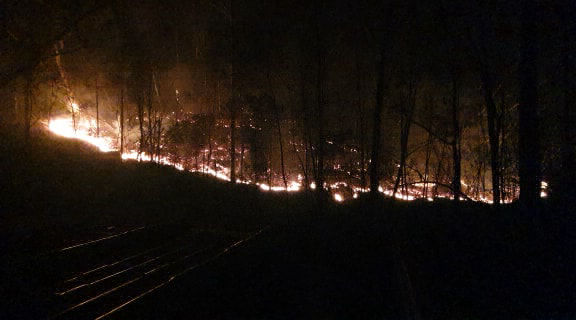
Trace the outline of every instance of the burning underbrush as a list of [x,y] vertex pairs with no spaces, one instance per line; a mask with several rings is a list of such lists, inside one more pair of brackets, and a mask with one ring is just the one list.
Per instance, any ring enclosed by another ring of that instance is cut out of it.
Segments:
[[[179,170],[199,173],[211,176],[224,181],[230,181],[230,153],[227,141],[220,141],[212,137],[203,137],[209,141],[208,145],[199,142],[193,150],[186,148],[183,142],[171,137],[174,128],[180,129],[192,137],[205,134],[195,130],[191,124],[206,123],[206,119],[198,117],[188,121],[174,120],[174,125],[164,132],[163,139],[159,136],[155,146],[150,142],[145,145],[138,138],[136,133],[128,131],[120,138],[118,125],[104,122],[96,133],[94,119],[77,116],[74,120],[66,116],[52,118],[44,123],[49,131],[59,136],[80,140],[94,146],[103,153],[120,152],[122,160],[150,161],[174,167]],[[243,142],[236,146],[237,164],[235,182],[242,184],[258,185],[261,191],[282,192],[295,192],[307,190],[314,190],[318,187],[311,178],[312,172],[308,170],[307,175],[291,173],[283,175],[271,169],[270,158],[258,174],[248,174],[246,168],[250,167],[254,173],[258,168],[254,160],[247,165],[248,159],[254,159],[254,154]],[[438,199],[453,199],[453,193],[449,183],[432,182],[422,178],[420,173],[420,181],[410,183],[384,179],[377,190],[383,195],[405,201],[420,199],[431,201]],[[351,167],[338,163],[333,163],[326,175],[327,179],[323,186],[337,203],[358,198],[361,194],[369,191],[351,171]],[[472,193],[466,196],[466,188],[460,199],[491,203],[490,189],[480,191],[467,188]],[[211,120],[215,129],[228,130],[229,126],[226,121]],[[545,197],[547,184],[543,183],[542,197]],[[502,202],[510,202],[514,199],[513,195]],[[350,152],[358,152],[354,148],[350,147]],[[258,131],[252,125],[248,129]],[[463,187],[467,186],[466,182],[462,181]],[[295,145],[293,150],[298,151]],[[290,143],[296,145],[295,141]]]

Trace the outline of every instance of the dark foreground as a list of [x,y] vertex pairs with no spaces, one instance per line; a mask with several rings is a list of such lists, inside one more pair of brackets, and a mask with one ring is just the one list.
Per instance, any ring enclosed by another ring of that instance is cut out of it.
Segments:
[[0,237],[1,245],[0,319],[52,318],[71,319],[116,318],[121,319],[319,319],[576,319],[575,227],[570,210],[547,204],[537,210],[521,210],[513,206],[496,211],[484,205],[439,203],[395,203],[384,199],[371,202],[363,200],[338,206],[306,194],[294,195],[263,194],[249,186],[234,186],[152,165],[120,162],[114,155],[101,155],[80,144],[46,138],[29,149],[9,142],[2,145],[2,185]]

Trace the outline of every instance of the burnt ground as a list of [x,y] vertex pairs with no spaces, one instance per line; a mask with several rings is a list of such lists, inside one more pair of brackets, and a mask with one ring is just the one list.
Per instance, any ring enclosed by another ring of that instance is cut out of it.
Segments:
[[523,210],[514,205],[495,210],[485,205],[417,202],[400,203],[387,200],[369,201],[365,199],[339,205],[304,194],[293,195],[265,194],[250,186],[233,186],[207,178],[149,164],[121,163],[114,154],[102,155],[79,143],[44,136],[27,147],[16,141],[2,140],[2,180],[0,237],[1,243],[1,319],[53,318],[90,319],[99,317],[125,319],[292,319],[296,318],[325,319],[570,319],[576,318],[575,225],[571,210],[548,203],[537,209]]

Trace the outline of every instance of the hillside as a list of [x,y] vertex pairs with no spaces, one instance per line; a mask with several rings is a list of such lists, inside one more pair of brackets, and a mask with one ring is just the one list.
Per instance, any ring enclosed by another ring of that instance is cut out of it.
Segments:
[[[448,202],[403,202],[359,200],[342,205],[319,201],[311,195],[263,193],[253,186],[235,185],[153,164],[120,161],[117,154],[102,154],[79,142],[42,135],[27,146],[7,136],[1,146],[3,177],[1,231],[2,271],[3,311],[9,318],[24,317],[94,318],[96,314],[119,318],[282,319],[304,318],[465,319],[567,319],[576,315],[574,283],[574,226],[571,219],[549,206],[541,208],[538,216],[511,206],[496,210],[484,204],[463,204],[458,207]],[[195,257],[196,251],[163,257],[154,267],[148,262],[129,262],[135,252],[146,253],[159,247],[178,248],[183,243],[210,249]],[[103,263],[110,270],[94,276],[78,272]],[[95,302],[88,298],[125,283],[131,284]],[[146,270],[144,266],[151,268],[149,272],[169,266],[163,273],[140,280]],[[77,290],[66,282],[71,279],[91,288]],[[90,304],[60,313],[84,298]],[[79,297],[54,294],[63,287]]]

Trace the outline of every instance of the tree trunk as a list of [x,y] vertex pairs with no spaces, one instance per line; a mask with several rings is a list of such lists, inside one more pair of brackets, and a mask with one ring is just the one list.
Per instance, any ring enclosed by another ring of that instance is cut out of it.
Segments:
[[24,115],[24,139],[25,143],[28,143],[30,136],[32,112],[33,96],[32,90],[33,82],[33,77],[31,74],[26,76],[25,92]]
[[521,38],[521,55],[519,69],[520,86],[519,125],[519,164],[520,198],[521,203],[529,207],[533,206],[539,202],[540,196],[540,189],[541,173],[540,162],[538,104],[537,71],[537,35],[536,37],[537,9],[534,0],[523,0],[522,5],[521,21],[522,25]]
[[[140,139],[139,143],[138,156],[139,161],[143,160],[142,159],[142,154],[144,150],[145,145],[146,135],[144,131],[144,108],[142,96],[143,92],[138,92],[137,95],[138,95],[137,100],[137,106],[139,125]],[[141,88],[136,89],[141,91]]]
[[[236,166],[235,139],[236,123],[237,99],[234,80],[234,64],[230,60],[230,80],[229,78],[230,84],[231,99],[230,112],[230,182],[235,184],[236,180],[235,167]],[[228,19],[230,31],[230,40],[232,44],[232,50],[235,51],[236,44],[236,40],[234,34],[235,29],[234,26],[234,0],[229,0],[229,15]]]
[[383,106],[383,101],[385,81],[384,60],[384,44],[381,44],[381,47],[379,55],[379,61],[377,65],[377,87],[375,100],[375,106],[373,116],[372,150],[371,151],[370,178],[370,193],[374,196],[377,194],[379,185],[380,171],[380,159],[381,137],[381,118]]
[[157,131],[156,132],[157,137],[156,140],[156,156],[159,164],[160,161],[161,155],[161,145],[162,125],[162,119],[160,116],[159,118],[156,122]]
[[294,129],[294,125],[292,131],[291,129],[292,137],[292,141],[291,146],[292,144],[293,151],[297,158],[301,168],[303,174],[304,180],[304,189],[307,190],[309,189],[309,183],[307,163],[304,161],[307,161],[307,149],[305,145],[305,151],[304,149],[305,155],[305,160],[303,161],[299,151],[296,146],[295,127]]
[[[413,115],[415,110],[415,103],[416,89],[412,81],[409,88],[407,99],[405,103],[407,107],[402,112],[401,130],[400,145],[401,149],[400,156],[400,162],[394,187],[392,197],[395,198],[397,191],[401,181],[402,181],[402,187],[404,192],[406,184],[406,162],[408,154],[408,146],[410,130],[412,122]],[[405,191],[403,195],[406,196]]]
[[364,111],[363,105],[362,86],[361,87],[362,76],[359,53],[358,54],[358,48],[355,52],[356,64],[356,93],[358,113],[358,135],[360,174],[360,185],[363,191],[366,187],[366,179],[365,156],[365,141],[366,133]]
[[[230,181],[232,183],[236,183],[235,166],[236,161],[235,156],[236,156],[235,151],[235,146],[236,138],[235,140],[236,118],[236,114],[235,110],[231,110],[230,113]],[[232,108],[236,108],[236,106],[231,106]],[[234,103],[236,102],[231,102]]]
[[213,147],[212,142],[212,120],[211,116],[210,119],[208,121],[207,136],[208,142],[208,147],[209,147],[208,151],[207,164],[206,166],[209,170],[210,168],[212,156]]
[[276,97],[274,91],[270,74],[271,70],[271,66],[269,64],[268,67],[267,78],[270,92],[272,96],[275,125],[277,130],[279,147],[280,154],[281,170],[282,177],[284,185],[286,190],[288,189],[288,185],[286,175],[284,156],[283,143],[281,126],[279,106],[276,103]]
[[453,163],[453,179],[452,186],[454,198],[455,201],[459,201],[461,193],[461,133],[459,117],[459,89],[457,76],[453,74],[452,85],[452,117],[453,135],[451,143]]
[[153,79],[151,78],[147,86],[147,116],[148,114],[147,129],[147,144],[149,155],[152,160],[153,159],[155,146],[153,142],[154,138],[154,130],[153,125],[154,121],[153,116],[153,98],[152,100],[153,92],[152,87],[153,83]]
[[574,83],[576,74],[575,69],[573,52],[576,41],[575,37],[576,27],[573,16],[576,11],[576,5],[571,1],[566,1],[568,7],[563,9],[561,13],[562,17],[563,33],[561,58],[563,67],[562,70],[562,83],[564,99],[562,114],[562,135],[561,139],[562,143],[561,155],[562,161],[562,174],[559,198],[567,204],[571,204],[570,200],[574,199],[576,191],[576,165],[574,147],[574,131],[573,127],[576,120],[574,116],[574,110],[576,102],[576,87]]
[[276,124],[278,135],[278,141],[280,150],[281,170],[284,185],[286,190],[287,190],[288,186],[285,168],[283,147],[282,134],[281,125],[279,117],[278,112],[276,112]]
[[482,88],[487,110],[487,117],[490,151],[491,160],[492,186],[493,202],[497,207],[500,203],[500,167],[499,144],[499,136],[496,129],[497,111],[493,96],[493,86],[491,76],[486,69],[482,71]]
[[324,98],[323,94],[324,76],[324,64],[325,54],[321,37],[319,15],[318,13],[316,29],[317,43],[317,79],[316,87],[317,93],[317,118],[318,130],[317,153],[317,170],[316,183],[317,191],[322,192],[324,191],[324,183],[325,179],[324,174],[324,146],[325,142],[324,131]]
[[239,176],[241,180],[244,180],[243,172],[244,164],[244,160],[245,146],[243,142],[242,141],[241,146],[240,161]]
[[124,86],[122,85],[120,92],[120,120],[119,118],[120,126],[120,154],[122,155],[124,152]]
[[95,101],[96,111],[96,136],[99,137],[100,135],[99,116],[99,94],[98,79],[97,76],[95,81],[96,91]]
[[425,160],[424,180],[423,193],[423,197],[426,198],[428,197],[428,188],[429,172],[430,160],[431,156],[432,136],[430,132],[428,132],[428,135],[426,143]]

